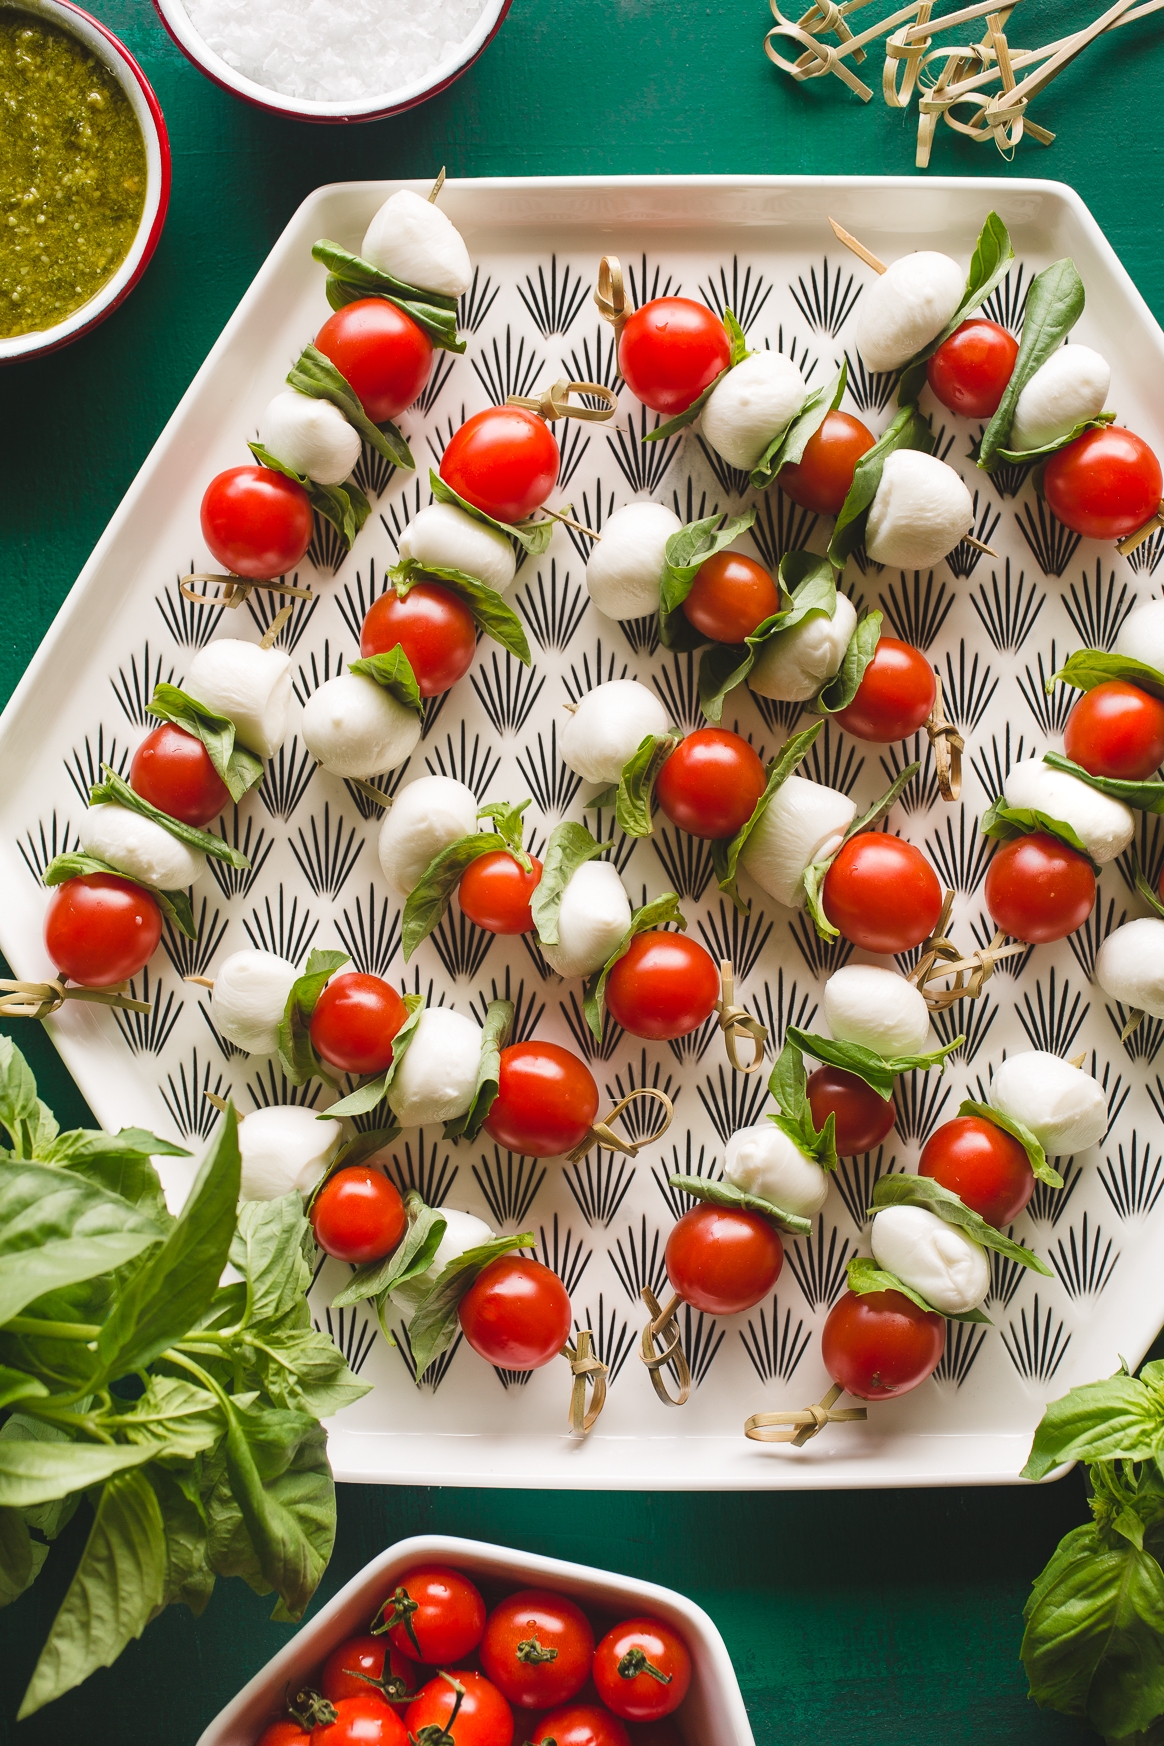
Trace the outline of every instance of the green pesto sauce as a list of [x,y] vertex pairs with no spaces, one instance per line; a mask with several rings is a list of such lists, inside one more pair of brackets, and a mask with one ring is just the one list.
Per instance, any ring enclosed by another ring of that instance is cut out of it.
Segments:
[[74,37],[37,17],[0,3],[0,338],[51,328],[90,299],[117,270],[129,250],[141,219],[146,189],[146,150],[140,126],[125,94],[108,70]]

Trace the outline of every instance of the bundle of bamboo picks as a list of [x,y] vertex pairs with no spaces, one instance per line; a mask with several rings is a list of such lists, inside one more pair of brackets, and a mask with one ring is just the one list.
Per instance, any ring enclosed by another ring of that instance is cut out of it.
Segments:
[[[939,119],[977,142],[993,141],[1008,160],[1025,134],[1048,146],[1056,135],[1031,119],[1030,104],[1078,55],[1103,34],[1164,9],[1164,0],[1118,0],[1087,26],[1036,49],[1015,49],[1005,33],[1018,2],[1000,6],[997,0],[986,0],[933,19],[933,0],[913,0],[855,35],[846,20],[873,0],[817,0],[796,22],[783,16],[777,0],[769,0],[776,22],[763,41],[768,58],[798,82],[834,74],[865,103],[874,95],[849,63],[864,63],[869,46],[886,38],[881,90],[889,108],[906,109],[918,93],[917,167],[927,168]],[[986,28],[980,41],[960,46],[936,46],[936,39],[953,28],[984,18]],[[794,62],[778,51],[777,40],[790,39],[804,50]],[[821,39],[832,35],[838,40],[836,46]]]

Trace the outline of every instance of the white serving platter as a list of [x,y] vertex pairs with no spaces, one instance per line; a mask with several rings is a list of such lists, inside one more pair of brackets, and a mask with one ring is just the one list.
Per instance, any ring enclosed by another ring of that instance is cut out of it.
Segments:
[[[203,933],[197,949],[167,940],[137,985],[157,1001],[149,1019],[74,1004],[49,1023],[56,1045],[103,1124],[141,1124],[200,1149],[217,1118],[204,1093],[232,1094],[243,1111],[287,1096],[275,1066],[219,1045],[208,996],[184,981],[250,941],[297,956],[314,946],[346,946],[357,963],[465,1011],[507,991],[518,1002],[519,1028],[588,1052],[601,1087],[661,1084],[676,1100],[676,1124],[632,1164],[597,1151],[575,1172],[410,1132],[394,1153],[395,1175],[506,1230],[532,1229],[612,1370],[609,1405],[584,1445],[565,1435],[566,1368],[556,1364],[524,1381],[496,1375],[463,1344],[417,1389],[404,1359],[361,1310],[328,1317],[345,1269],[329,1261],[315,1287],[315,1308],[375,1390],[331,1426],[331,1456],[339,1478],[403,1483],[696,1489],[1009,1483],[1018,1476],[1044,1402],[1143,1355],[1164,1317],[1161,1020],[1128,1038],[1089,974],[1103,933],[1140,909],[1126,861],[1105,869],[1092,925],[998,974],[974,1009],[952,1016],[970,1038],[946,1074],[899,1085],[899,1125],[880,1155],[843,1163],[811,1240],[790,1242],[774,1300],[737,1319],[690,1318],[684,1331],[697,1386],[682,1412],[659,1404],[635,1352],[642,1280],[658,1284],[676,1204],[665,1177],[678,1166],[712,1170],[728,1133],[770,1107],[763,1082],[730,1073],[717,1035],[653,1047],[613,1033],[596,1056],[580,1018],[580,989],[545,975],[523,942],[476,935],[456,911],[406,968],[398,955],[398,913],[379,876],[371,805],[317,770],[294,737],[227,827],[253,855],[253,873],[205,879],[194,895]],[[825,222],[829,212],[885,259],[924,245],[966,258],[992,205],[1010,226],[1018,261],[989,310],[1014,326],[1032,272],[1069,253],[1089,293],[1076,336],[1110,359],[1118,415],[1160,449],[1164,337],[1078,196],[1058,183],[710,177],[450,181],[441,198],[477,263],[462,322],[468,354],[439,362],[426,396],[404,418],[420,475],[372,479],[374,512],[341,568],[305,563],[298,578],[319,594],[285,629],[301,698],[354,652],[361,613],[395,557],[394,534],[427,498],[427,465],[465,414],[563,376],[614,381],[611,341],[590,300],[599,255],[618,253],[637,297],[670,288],[737,311],[752,344],[782,347],[814,382],[831,376],[868,271],[839,248]],[[45,975],[39,869],[73,839],[88,782],[103,759],[121,768],[146,731],[143,707],[157,678],[181,680],[196,644],[217,633],[259,638],[276,605],[267,593],[226,617],[181,599],[178,576],[207,568],[197,506],[212,474],[243,460],[265,403],[328,312],[310,244],[324,234],[352,247],[393,183],[353,183],[318,189],[295,214],[143,466],[0,721],[0,945],[19,976]],[[997,1266],[987,1331],[954,1325],[936,1376],[905,1399],[871,1407],[867,1424],[832,1427],[802,1450],[753,1445],[741,1433],[750,1412],[807,1405],[827,1388],[818,1333],[863,1237],[863,1210],[878,1170],[914,1168],[922,1142],[1007,1053],[1035,1045],[1085,1060],[1107,1087],[1113,1122],[1105,1144],[1063,1165],[1067,1186],[1056,1195],[1041,1187],[1013,1231],[1053,1265],[1051,1279]],[[976,531],[1001,554],[997,562],[963,547],[933,573],[906,576],[850,563],[846,585],[937,664],[968,751],[961,804],[940,803],[929,763],[892,818],[956,889],[954,931],[967,947],[990,936],[980,890],[989,849],[974,827],[1011,760],[1056,746],[1070,699],[1042,684],[1072,646],[1110,642],[1133,603],[1151,595],[1161,537],[1127,560],[1052,523],[1025,481],[977,474],[969,455],[975,427],[937,409],[939,449],[978,492]],[[483,641],[474,670],[445,699],[400,781],[443,769],[491,799],[531,796],[536,841],[581,801],[554,743],[563,703],[600,679],[627,673],[657,687],[682,727],[697,726],[692,664],[598,614],[584,593],[584,540],[560,527],[544,560],[526,560],[511,594],[530,631],[532,672]],[[735,957],[743,996],[779,1037],[787,1021],[810,1024],[833,963],[799,919],[756,892],[747,922],[719,900],[705,852],[660,822],[654,840],[614,848],[632,897],[678,888],[695,937]],[[564,473],[555,497],[593,526],[639,492],[676,505],[684,518],[741,505],[740,479],[710,459],[693,431],[668,444],[642,445],[653,421],[624,390],[614,427],[560,427]],[[855,743],[827,726],[807,770],[870,801],[915,749]],[[792,544],[822,548],[826,530],[772,490],[744,547],[773,562]],[[788,713],[737,692],[724,714],[768,756],[788,733]],[[893,381],[867,377],[853,358],[847,405],[880,431],[891,416]],[[1147,819],[1138,846],[1151,877],[1164,859],[1164,828]],[[179,1193],[191,1167],[176,1165],[168,1179]]]

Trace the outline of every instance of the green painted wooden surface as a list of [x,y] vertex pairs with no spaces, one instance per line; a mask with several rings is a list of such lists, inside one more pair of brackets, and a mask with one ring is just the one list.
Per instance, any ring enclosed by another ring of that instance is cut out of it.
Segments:
[[[837,84],[794,87],[767,65],[759,48],[769,18],[761,0],[730,6],[668,0],[515,0],[505,27],[476,67],[441,98],[397,120],[356,128],[318,128],[278,121],[236,102],[204,81],[169,42],[146,0],[92,0],[92,10],[120,34],[146,69],[168,118],[174,157],[173,205],[157,257],[130,301],[93,335],[52,358],[0,373],[0,697],[7,696],[145,454],[278,233],[303,196],[320,183],[351,177],[453,175],[689,172],[912,173],[913,118],[860,104]],[[1086,1513],[1079,1475],[1051,1488],[802,1495],[601,1496],[352,1487],[340,1491],[338,1546],[321,1599],[391,1541],[421,1529],[477,1535],[647,1576],[684,1589],[712,1611],[734,1655],[760,1746],[829,1740],[840,1746],[1034,1746],[1091,1739],[1086,1728],[1033,1710],[1016,1657],[1025,1590],[1061,1534]],[[32,1592],[0,1618],[0,1743],[39,1746],[82,1738],[92,1746],[185,1746],[287,1633],[240,1583],[222,1584],[201,1621],[174,1607],[114,1667],[19,1728],[10,1720],[80,1544],[77,1520]],[[1156,313],[1164,313],[1164,259],[1159,246],[1164,167],[1160,110],[1128,101],[1150,89],[1140,58],[1159,66],[1164,18],[1112,36],[1051,88],[1037,118],[1063,134],[1050,150],[1023,145],[1013,165],[943,129],[933,154],[936,174],[1056,176],[1080,190]],[[1043,42],[1099,9],[1073,0],[1023,0],[1010,34],[1021,47]],[[86,1120],[82,1103],[43,1036],[28,1025],[20,1033],[49,1100],[67,1122]]]

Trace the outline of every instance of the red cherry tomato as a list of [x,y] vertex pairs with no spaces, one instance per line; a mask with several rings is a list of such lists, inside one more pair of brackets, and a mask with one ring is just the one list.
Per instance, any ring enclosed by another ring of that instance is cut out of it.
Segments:
[[477,628],[471,612],[458,595],[433,583],[415,583],[403,599],[391,588],[374,601],[363,621],[360,652],[363,659],[401,646],[411,665],[423,698],[443,694],[470,669],[476,650]]
[[342,1071],[357,1074],[375,1074],[386,1070],[393,1058],[393,1040],[409,1016],[408,1011],[397,991],[377,976],[350,971],[332,978],[319,997],[310,1021],[310,1038],[315,1051],[324,1061]]
[[288,1717],[283,1717],[270,1724],[259,1737],[257,1746],[311,1746],[313,1735],[302,1728],[298,1722]]
[[1131,431],[1114,425],[1088,431],[1048,459],[1042,485],[1048,506],[1061,523],[1085,537],[1103,540],[1116,540],[1141,528],[1159,509],[1164,482],[1159,461],[1148,445]]
[[723,551],[712,556],[700,566],[682,609],[689,622],[705,637],[728,644],[742,643],[766,619],[780,610],[780,592],[768,571],[752,558],[730,551]]
[[499,406],[486,409],[467,420],[453,436],[442,455],[440,477],[466,501],[500,522],[517,523],[530,516],[545,501],[557,480],[560,458],[558,446],[549,425],[537,415],[522,408]]
[[451,1675],[464,1689],[464,1696],[458,1700],[458,1695],[445,1677],[439,1676],[427,1684],[407,1710],[405,1719],[410,1740],[419,1737],[421,1729],[435,1725],[446,1730],[458,1746],[511,1746],[514,1736],[514,1720],[510,1708],[496,1688],[477,1672],[459,1670]]
[[671,1626],[655,1618],[637,1617],[615,1626],[599,1643],[594,1654],[593,1676],[600,1698],[615,1715],[630,1721],[653,1721],[671,1714],[685,1698],[691,1679],[691,1658],[684,1642]]
[[629,317],[619,338],[619,370],[634,395],[647,407],[669,418],[687,409],[730,364],[730,344],[722,321],[705,306],[683,297],[660,297],[645,304]]
[[144,799],[177,820],[201,828],[217,817],[231,801],[229,791],[216,770],[202,742],[186,731],[170,723],[162,723],[150,733],[134,755],[130,770],[130,786]]
[[800,462],[784,464],[777,476],[777,485],[792,501],[816,514],[838,515],[852,484],[857,463],[876,441],[872,434],[856,417],[837,411],[830,411],[817,431],[808,441]]
[[898,1291],[890,1290],[859,1295],[846,1291],[830,1312],[822,1333],[822,1355],[827,1372],[847,1393],[868,1401],[888,1399],[914,1389],[930,1375],[942,1357],[945,1343],[945,1320],[937,1311],[926,1312]]
[[651,930],[635,936],[623,957],[617,961],[606,982],[605,1001],[616,1021],[633,1036],[654,1040],[669,1040],[688,1035],[708,1018],[720,997],[719,971],[705,947],[679,933]]
[[778,1234],[766,1218],[752,1211],[699,1203],[680,1218],[671,1231],[665,1251],[667,1275],[675,1292],[695,1309],[714,1315],[733,1315],[753,1307],[773,1288],[783,1265],[783,1246]]
[[362,1695],[370,1690],[369,1680],[389,1685],[395,1680],[399,1688],[399,1696],[382,1691],[381,1695],[393,1703],[410,1701],[418,1689],[417,1664],[401,1655],[384,1637],[362,1635],[351,1638],[331,1652],[325,1664],[318,1684],[323,1697],[334,1703],[344,1698]]
[[394,1709],[376,1692],[369,1689],[365,1694],[343,1698],[335,1704],[336,1718],[334,1722],[313,1729],[310,1736],[311,1746],[410,1746],[409,1735],[404,1723]]
[[984,891],[986,906],[995,924],[1014,939],[1032,944],[1049,943],[1067,936],[1085,923],[1095,903],[1096,883],[1092,867],[1084,857],[1047,833],[1037,832],[1012,840],[994,854],[987,870]]
[[738,735],[720,728],[706,728],[687,735],[662,765],[656,784],[656,796],[666,817],[675,825],[702,839],[732,838],[749,819],[766,785],[765,769],[754,749]]
[[823,891],[824,913],[845,938],[865,950],[881,954],[906,952],[929,936],[940,917],[943,899],[942,887],[935,872],[915,846],[881,831],[864,831],[849,839],[836,855],[826,875]]
[[1093,688],[1075,704],[1064,727],[1065,754],[1093,775],[1136,781],[1149,779],[1164,759],[1164,703],[1125,681],[1108,681]]
[[873,658],[866,669],[852,703],[835,714],[834,719],[839,726],[856,737],[877,743],[888,743],[907,738],[924,724],[931,712],[936,694],[936,676],[924,655],[917,649],[897,639],[881,636]]
[[312,1205],[311,1218],[317,1244],[327,1254],[360,1266],[386,1257],[398,1246],[408,1225],[399,1190],[379,1171],[361,1163],[340,1169],[326,1183]]
[[918,1174],[933,1178],[944,1187],[958,1194],[965,1204],[996,1228],[1004,1228],[1015,1220],[1028,1203],[1036,1180],[1025,1149],[1013,1136],[987,1119],[972,1116],[955,1118],[939,1127],[924,1146],[918,1165]]
[[44,938],[48,954],[59,974],[85,987],[106,988],[135,976],[151,958],[161,938],[162,920],[158,904],[146,889],[118,875],[90,874],[66,880],[51,893],[45,919]]
[[313,512],[306,491],[295,481],[271,469],[255,466],[238,466],[218,474],[206,489],[201,506],[201,526],[204,539],[216,561],[233,574],[259,580],[269,580],[293,570],[305,555],[313,532]]
[[534,1157],[554,1157],[570,1151],[586,1137],[598,1112],[599,1092],[590,1070],[577,1056],[555,1044],[536,1042],[512,1044],[501,1051],[498,1093],[483,1126],[493,1140],[512,1152]]
[[895,1124],[896,1110],[893,1099],[884,1099],[854,1073],[823,1064],[807,1077],[806,1091],[813,1121],[819,1131],[831,1112],[835,1118],[835,1145],[839,1156],[854,1156],[870,1151],[885,1139]]
[[951,411],[967,418],[987,419],[997,410],[1013,371],[1019,343],[1006,329],[984,317],[974,317],[962,323],[927,362],[927,380],[938,400]]
[[531,932],[534,926],[530,900],[542,874],[542,862],[531,855],[532,871],[527,873],[512,855],[502,849],[479,857],[469,865],[461,879],[458,894],[461,911],[476,925],[495,935],[516,935]]
[[463,1574],[447,1566],[434,1564],[415,1567],[404,1574],[373,1620],[373,1633],[382,1634],[385,1630],[394,1649],[410,1660],[447,1668],[470,1653],[481,1640],[487,1617],[484,1601],[474,1584]]
[[631,1736],[622,1722],[597,1705],[583,1703],[569,1705],[546,1715],[531,1734],[531,1746],[631,1746]]
[[585,1614],[572,1600],[545,1590],[526,1589],[503,1600],[490,1615],[479,1651],[485,1673],[506,1699],[519,1710],[536,1711],[563,1705],[580,1691],[589,1677],[595,1637]]
[[507,1370],[530,1371],[542,1367],[559,1354],[568,1339],[571,1327],[570,1297],[558,1276],[538,1261],[519,1255],[504,1255],[487,1265],[461,1300],[458,1315],[464,1335],[474,1350],[488,1362]]
[[421,328],[403,311],[378,297],[356,300],[337,311],[322,325],[314,344],[343,375],[359,399],[368,418],[377,425],[393,419],[413,403],[428,382],[433,360],[433,345]]

